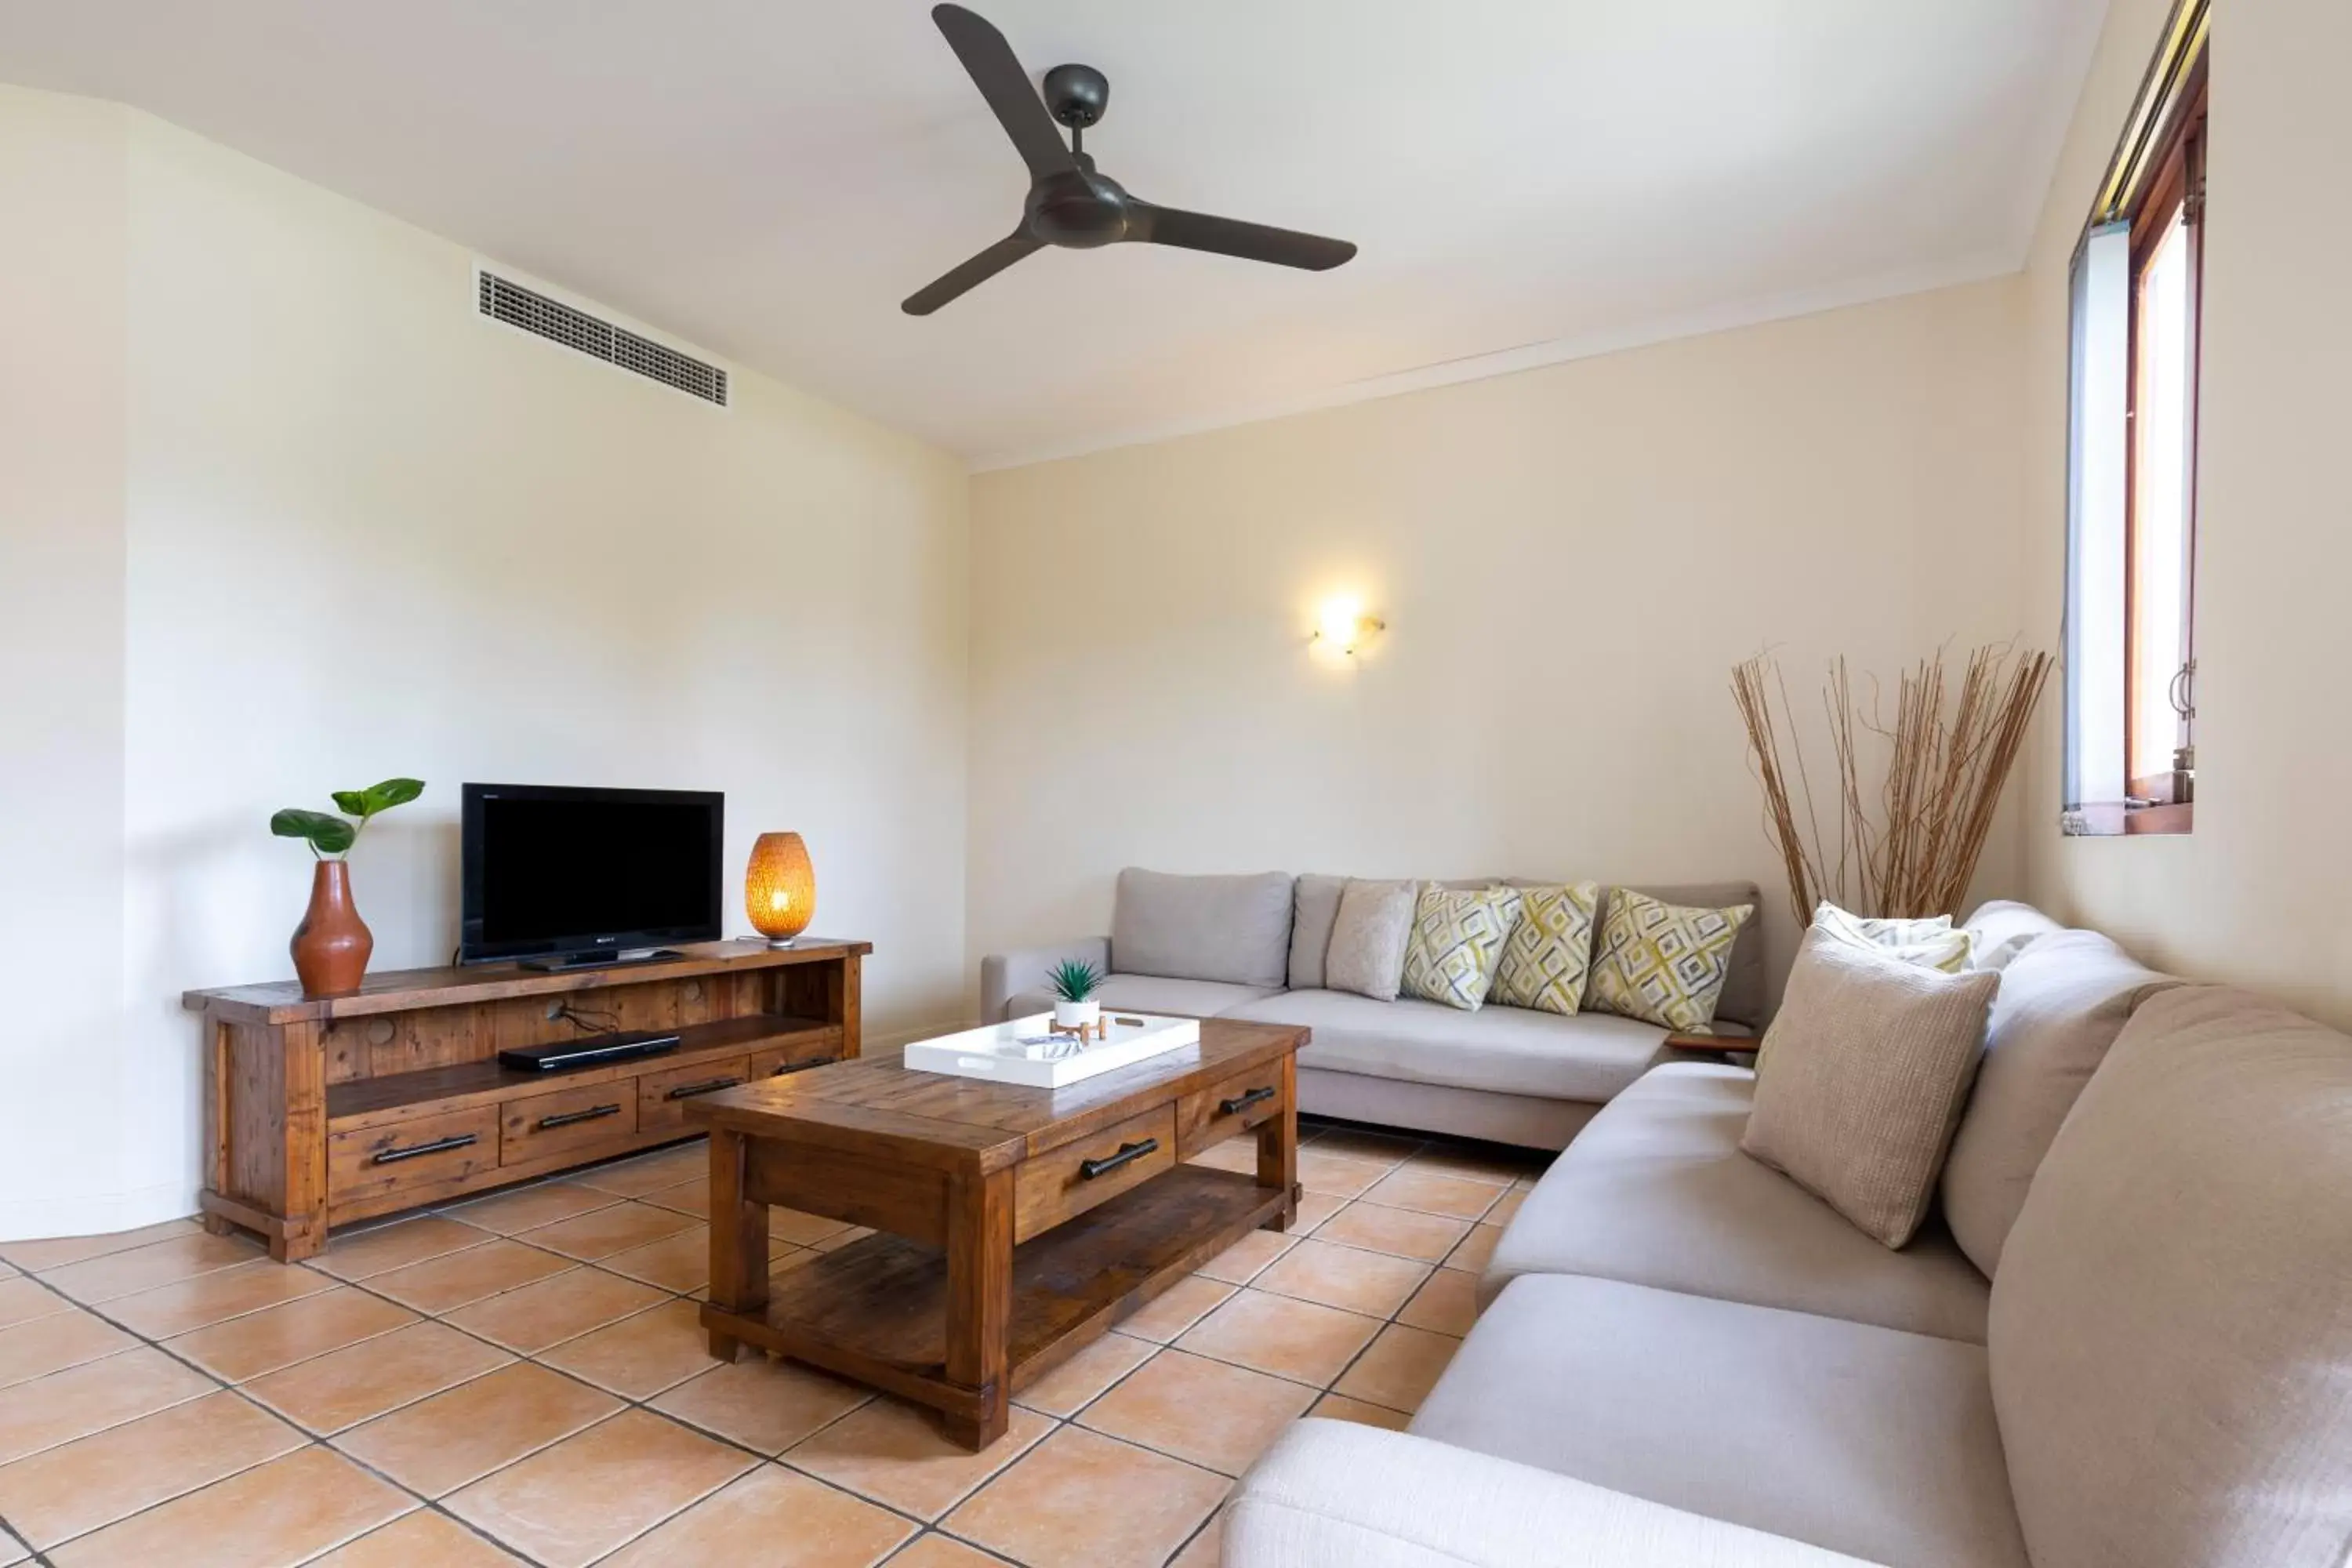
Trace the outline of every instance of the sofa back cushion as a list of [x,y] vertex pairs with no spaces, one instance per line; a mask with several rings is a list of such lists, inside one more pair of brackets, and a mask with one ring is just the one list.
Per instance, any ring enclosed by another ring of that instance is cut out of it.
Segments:
[[2040,937],[2066,929],[2032,905],[2011,900],[1990,900],[1979,906],[1962,927],[1971,938],[1971,966],[1998,972],[2005,968],[2027,945]]
[[[1741,924],[1729,956],[1729,969],[1715,1009],[1715,1017],[1758,1029],[1763,1023],[1767,1000],[1763,921],[1752,916]],[[1695,884],[1645,885],[1630,889],[1665,904],[1689,908],[1723,909],[1746,904],[1761,912],[1762,903],[1755,883],[1729,881]],[[1594,931],[1605,931],[1615,888],[1604,888],[1594,913]]]
[[1325,984],[1325,962],[1347,878],[1307,873],[1296,879],[1287,972],[1289,990],[1322,989]]
[[1290,944],[1293,889],[1291,876],[1281,872],[1244,875],[1179,876],[1130,868],[1120,871],[1118,882],[1110,956],[1113,972],[1218,982],[1271,989],[1284,986]]
[[1992,1392],[2019,1518],[2036,1568],[2341,1568],[2352,1524],[2352,1039],[2242,991],[2185,984],[2152,996],[2133,1014],[2053,1141],[2003,1249],[1991,1299],[1988,1347]]
[[1980,1270],[1990,1277],[2038,1168],[2069,1110],[2140,1002],[2179,983],[2141,966],[2103,934],[2084,931],[2060,931],[2042,936],[2004,966],[1988,1026],[1986,1053],[1942,1178],[1943,1206],[1953,1236]]

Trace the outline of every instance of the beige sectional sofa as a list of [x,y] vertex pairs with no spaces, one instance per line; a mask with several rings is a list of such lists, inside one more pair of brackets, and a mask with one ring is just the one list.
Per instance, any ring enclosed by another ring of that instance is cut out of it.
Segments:
[[1738,1147],[1755,1077],[1720,1065],[1662,1064],[1601,1110],[1523,1201],[1481,1282],[1482,1316],[1404,1434],[1315,1419],[1295,1425],[1236,1489],[1224,1530],[1226,1568],[1679,1568],[1873,1563],[1897,1568],[2341,1568],[2352,1552],[2352,1040],[2249,994],[2152,974],[2098,935],[2063,931],[2019,905],[1976,916],[1979,955],[2003,969],[1982,1064],[1941,1179],[1939,1220],[1910,1247],[1892,1252]]
[[[1564,1148],[1599,1109],[1669,1056],[1664,1027],[1597,1011],[1569,1016],[1491,1005],[1472,1012],[1405,997],[1390,1003],[1323,987],[1323,961],[1345,878],[1331,876],[1182,877],[1129,868],[1119,875],[1111,934],[988,957],[982,963],[982,1018],[992,1022],[1050,1008],[1046,975],[1056,963],[1074,958],[1108,973],[1099,995],[1112,1008],[1306,1025],[1313,1037],[1298,1058],[1299,1108],[1306,1112],[1547,1149]],[[1767,993],[1760,922],[1751,920],[1739,932],[1716,1017],[1720,1033],[1747,1035],[1762,1022]],[[1729,882],[1635,889],[1671,903],[1719,907],[1759,902],[1754,884]],[[1542,885],[1532,879],[1492,878],[1449,882],[1447,886]],[[1606,921],[1608,889],[1595,917]]]

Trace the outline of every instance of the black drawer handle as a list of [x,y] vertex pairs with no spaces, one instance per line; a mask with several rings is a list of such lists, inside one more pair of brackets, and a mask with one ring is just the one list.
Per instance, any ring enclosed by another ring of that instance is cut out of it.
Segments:
[[730,1076],[673,1088],[667,1091],[666,1100],[676,1100],[702,1095],[739,1085],[744,1080],[739,1076]]
[[1078,1170],[1081,1179],[1091,1180],[1104,1175],[1137,1160],[1158,1151],[1160,1145],[1156,1138],[1147,1138],[1139,1142],[1122,1144],[1113,1155],[1081,1162]]
[[1241,1096],[1223,1100],[1219,1106],[1219,1115],[1231,1116],[1238,1114],[1255,1105],[1276,1098],[1278,1090],[1271,1086],[1261,1086],[1248,1090]]
[[617,1103],[597,1105],[590,1109],[542,1117],[537,1121],[535,1130],[542,1131],[619,1114],[623,1108]]
[[787,1062],[777,1067],[772,1070],[771,1077],[783,1076],[833,1064],[840,1059],[837,1056],[827,1056],[803,1061]]
[[468,1133],[446,1137],[404,1148],[388,1148],[375,1153],[372,1158],[372,1163],[381,1165],[469,1146],[478,1142],[478,1134]]

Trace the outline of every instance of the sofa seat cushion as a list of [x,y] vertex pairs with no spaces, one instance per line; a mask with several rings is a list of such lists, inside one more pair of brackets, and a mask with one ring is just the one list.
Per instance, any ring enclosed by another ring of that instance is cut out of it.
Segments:
[[1531,1275],[1514,1281],[1486,1311],[1410,1426],[1412,1433],[1896,1568],[2026,1568],[1992,1405],[1985,1350],[1956,1341],[1602,1279]]
[[1352,994],[1325,990],[1280,993],[1232,1009],[1235,1019],[1307,1026],[1312,1032],[1310,1043],[1297,1054],[1298,1066],[1386,1079],[1535,1097],[1598,1102],[1608,1100],[1633,1083],[1660,1055],[1665,1031],[1653,1025],[1607,1015],[1560,1015],[1491,1005],[1474,1013],[1412,998],[1385,1003]]
[[1228,1568],[1869,1568],[1858,1559],[1680,1510],[1528,1466],[1356,1422],[1311,1417],[1292,1424],[1250,1470],[1224,1511],[1221,1563]]
[[1832,1208],[1738,1148],[1755,1090],[1755,1075],[1745,1068],[1671,1062],[1652,1070],[1601,1110],[1540,1179],[1506,1230],[1481,1280],[1480,1299],[1491,1301],[1518,1276],[1541,1273],[1590,1275],[1756,1305],[1806,1311],[1980,1344],[1985,1341],[1990,1288],[1934,1216],[1907,1247],[1893,1252],[1857,1229]]
[[[1210,1017],[1276,993],[1268,989],[1224,983],[1114,973],[1100,983],[1096,994],[1106,1008],[1185,1017]],[[1009,1019],[1051,1011],[1056,998],[1051,991],[1042,988],[1018,993],[1009,998],[1003,1016]]]

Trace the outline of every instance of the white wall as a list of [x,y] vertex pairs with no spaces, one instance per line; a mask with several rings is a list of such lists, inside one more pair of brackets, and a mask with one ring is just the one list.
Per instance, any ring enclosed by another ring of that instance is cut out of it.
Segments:
[[10,1008],[0,1055],[0,1236],[20,1236],[50,1221],[98,1229],[110,1223],[122,1150],[104,1121],[124,1079],[121,997],[123,733],[124,114],[108,104],[0,89],[0,671],[5,683],[5,724],[0,724],[0,984]]
[[[2352,664],[2352,619],[2344,607],[2352,573],[2352,507],[2342,475],[2352,305],[2340,282],[2352,240],[2352,211],[2315,193],[2337,189],[2352,144],[2343,110],[2341,63],[2352,54],[2352,10],[2338,0],[2270,0],[2217,7],[2214,26],[2201,411],[2198,800],[2193,835],[2069,840],[2057,833],[2058,740],[2054,708],[2041,734],[2026,813],[2030,892],[2061,915],[2110,931],[2160,966],[2261,988],[2320,1018],[2352,1026],[2352,820],[2342,801],[2352,766],[2345,680]],[[2026,569],[2030,616],[2052,623],[2063,598],[2066,263],[2169,8],[2167,0],[2116,0],[2044,209],[2029,270],[2031,455]]]
[[[764,827],[802,830],[818,866],[820,931],[874,940],[866,991],[869,1039],[915,1032],[954,1016],[961,1002],[965,708],[966,478],[950,457],[738,368],[725,411],[477,317],[469,252],[142,115],[116,110],[118,223],[110,237],[83,226],[114,276],[116,346],[78,337],[63,346],[117,358],[112,533],[59,521],[96,560],[71,601],[113,614],[87,631],[110,655],[82,674],[110,694],[71,748],[78,770],[104,777],[104,794],[74,784],[72,816],[112,858],[111,929],[71,934],[118,977],[109,1016],[87,1026],[124,1054],[129,1111],[82,1082],[21,1109],[97,1157],[19,1209],[4,1234],[100,1228],[188,1212],[197,1175],[199,1051],[180,991],[289,974],[286,942],[308,896],[308,854],[265,831],[269,811],[399,773],[426,779],[427,795],[372,828],[353,856],[354,886],[383,968],[446,962],[457,937],[457,785],[468,779],[710,788],[728,793],[730,868]],[[33,984],[51,954],[0,951],[12,994]],[[68,816],[19,796],[13,768],[5,822],[45,812],[44,839]],[[14,185],[0,185],[0,231],[17,227]],[[27,1047],[62,1060],[62,1037]]]
[[[1807,713],[1832,654],[1887,676],[1936,647],[2017,635],[2021,298],[2007,279],[1809,317],[1387,400],[974,478],[971,937],[973,952],[1106,929],[1117,868],[1316,870],[1367,875],[1553,875],[1619,881],[1751,878],[1764,888],[1773,952],[1785,962],[1796,935],[1727,685],[1734,662],[1773,646]],[[1359,668],[1329,668],[1304,646],[1319,598],[1359,589],[1391,627]],[[1980,889],[2016,890],[2016,839],[2005,823],[1979,872]]]

